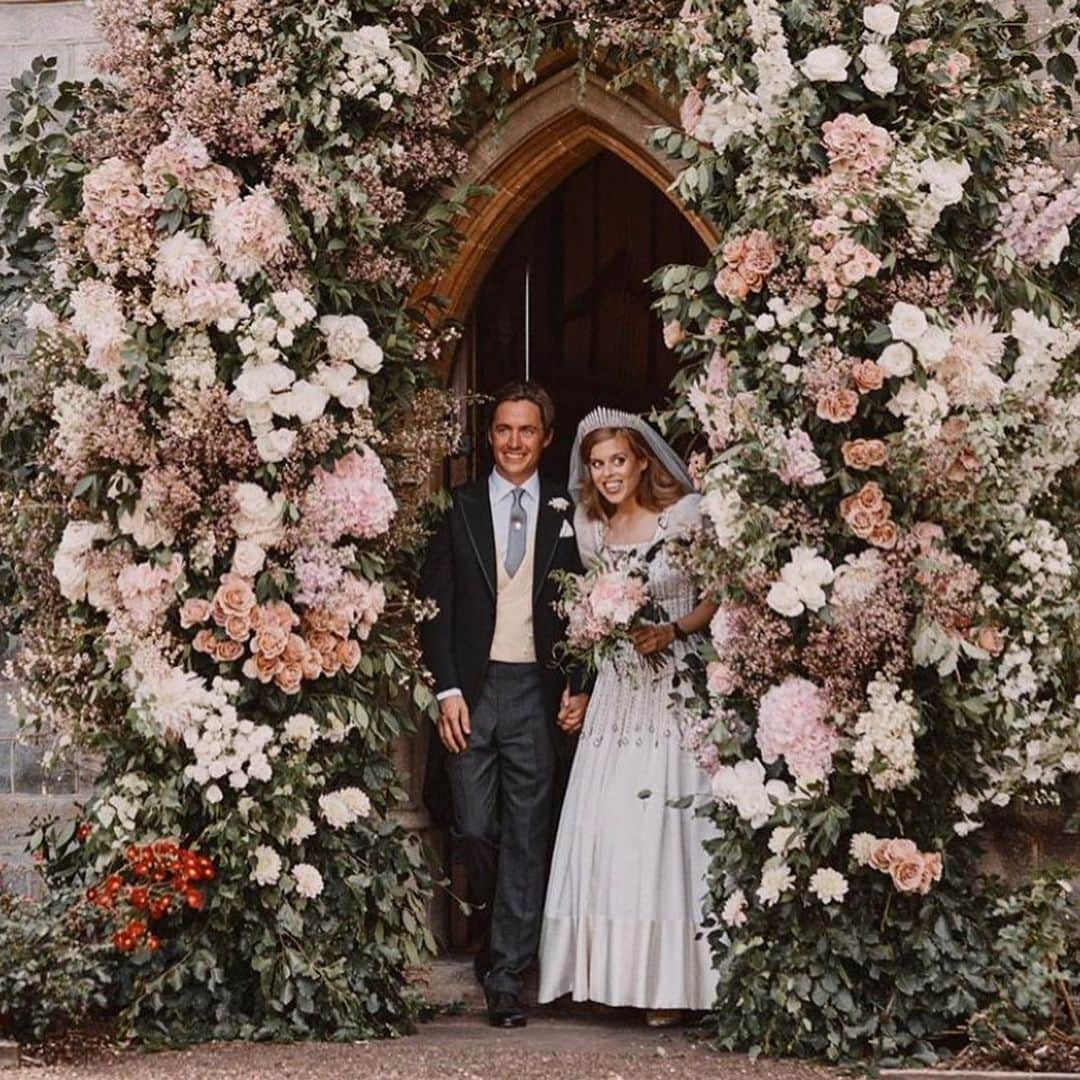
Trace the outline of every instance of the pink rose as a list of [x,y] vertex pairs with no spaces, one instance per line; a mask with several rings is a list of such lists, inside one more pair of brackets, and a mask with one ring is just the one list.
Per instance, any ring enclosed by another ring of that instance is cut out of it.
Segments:
[[186,629],[198,624],[205,623],[210,616],[211,606],[209,601],[200,597],[192,597],[184,601],[179,612],[181,626]]

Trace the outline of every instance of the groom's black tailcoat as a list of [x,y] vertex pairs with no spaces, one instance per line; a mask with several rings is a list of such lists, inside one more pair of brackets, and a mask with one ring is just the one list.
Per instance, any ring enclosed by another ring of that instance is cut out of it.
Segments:
[[[555,663],[556,646],[564,637],[565,625],[553,608],[559,592],[552,571],[582,572],[578,549],[570,526],[573,511],[565,490],[541,477],[533,555],[532,614],[536,664],[509,664],[489,661],[496,620],[497,564],[506,540],[494,536],[488,476],[454,489],[451,506],[432,537],[418,592],[438,605],[438,614],[420,626],[425,661],[434,676],[437,693],[458,687],[469,707],[471,730],[466,751],[450,755],[432,734],[424,797],[438,817],[439,803],[449,796],[453,831],[468,868],[471,902],[482,905],[490,923],[488,992],[520,992],[522,974],[535,953],[541,920],[553,807],[572,749],[555,724],[559,698],[568,678]],[[583,685],[580,675],[569,679],[575,692]]]
[[[491,514],[488,476],[455,488],[451,507],[433,535],[420,579],[420,594],[437,602],[439,614],[421,625],[421,638],[425,662],[434,676],[437,693],[457,686],[471,709],[476,706],[485,677],[495,626],[498,551]],[[567,676],[554,665],[554,646],[563,639],[566,625],[552,607],[560,592],[550,575],[555,570],[582,572],[576,541],[563,525],[572,523],[572,505],[563,487],[541,477],[539,514],[534,545],[533,596],[533,629],[536,654],[551,709],[555,710]],[[566,510],[555,510],[550,501],[564,500]],[[583,680],[575,674],[571,680],[575,690]]]

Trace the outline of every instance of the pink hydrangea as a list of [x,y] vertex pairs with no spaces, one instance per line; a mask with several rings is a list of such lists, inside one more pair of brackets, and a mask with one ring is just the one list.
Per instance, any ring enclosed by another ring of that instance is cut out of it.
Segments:
[[811,438],[805,430],[797,429],[780,441],[781,463],[776,473],[781,482],[792,486],[811,487],[824,483],[826,478],[821,459],[817,455]]
[[822,689],[805,678],[790,677],[765,693],[760,702],[756,738],[764,763],[772,763],[782,756],[797,782],[801,783],[824,779],[832,770],[832,757],[840,742],[838,732],[824,721],[830,712],[828,696]]
[[346,536],[373,538],[386,533],[398,506],[387,484],[385,470],[374,450],[366,447],[360,452],[353,451],[336,461],[331,472],[318,468],[303,503],[304,530],[316,541],[332,543]]
[[116,583],[123,607],[134,624],[141,629],[150,629],[159,621],[172,602],[174,595],[173,586],[181,572],[183,564],[179,555],[173,555],[168,565],[162,566],[144,562],[126,565],[117,576]]

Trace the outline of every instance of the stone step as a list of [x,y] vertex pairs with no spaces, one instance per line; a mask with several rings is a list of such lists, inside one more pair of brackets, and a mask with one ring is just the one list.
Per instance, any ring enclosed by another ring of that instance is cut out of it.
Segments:
[[20,1067],[20,1051],[17,1043],[5,1041],[0,1041],[0,1070],[12,1069],[16,1069]]
[[[484,994],[475,977],[472,956],[456,956],[439,957],[413,970],[410,980],[422,993],[431,1005],[468,1012],[482,1011],[486,1006]],[[523,995],[526,1004],[534,1004],[537,990],[535,968],[527,975]]]

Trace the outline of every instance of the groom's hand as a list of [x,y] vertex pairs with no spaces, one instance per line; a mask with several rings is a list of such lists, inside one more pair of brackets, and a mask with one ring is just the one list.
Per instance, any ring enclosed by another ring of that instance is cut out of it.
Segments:
[[582,726],[589,698],[588,693],[572,694],[567,687],[563,692],[557,719],[557,725],[568,734],[576,734]]
[[471,729],[468,706],[463,696],[455,695],[443,699],[439,704],[440,711],[437,723],[438,731],[441,741],[450,752],[457,753],[466,750]]

